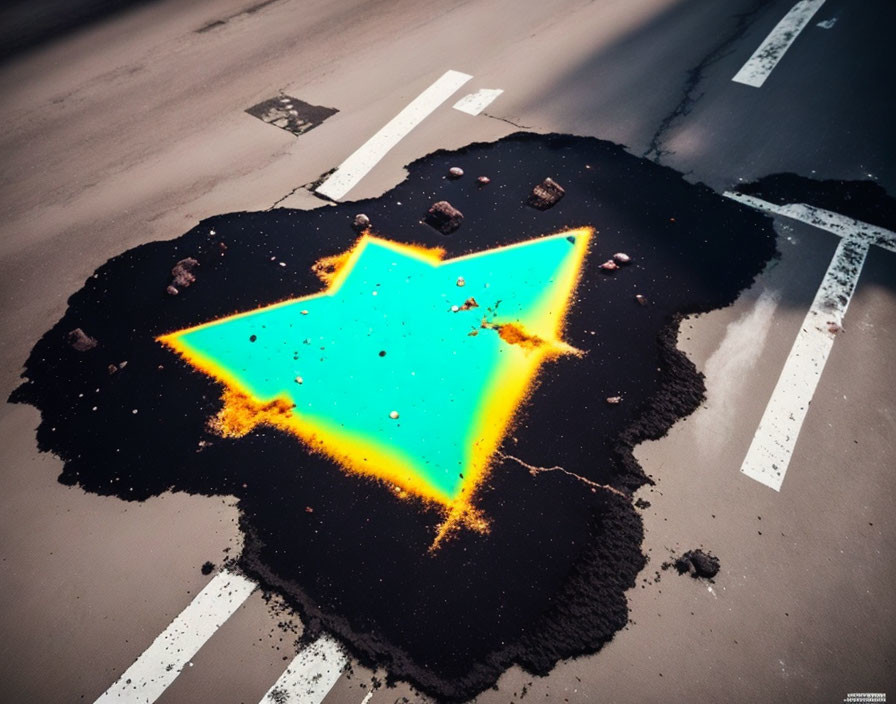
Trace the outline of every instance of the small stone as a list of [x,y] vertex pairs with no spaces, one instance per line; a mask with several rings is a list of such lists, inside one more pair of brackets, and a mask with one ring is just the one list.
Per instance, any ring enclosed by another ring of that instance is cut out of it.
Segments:
[[179,291],[176,287],[172,285],[168,285],[166,289],[166,293],[169,295],[175,296],[179,294]]
[[606,402],[609,404],[614,405],[621,403],[623,397],[619,396],[612,396],[606,398]]
[[456,313],[457,312],[460,310],[460,307],[456,305],[452,305],[451,307],[451,311]]
[[197,280],[192,270],[200,264],[195,258],[187,257],[177,262],[171,271],[172,279],[172,286],[183,288],[188,287]]
[[304,310],[300,311],[301,315],[308,315],[309,311],[306,309],[302,309]]
[[201,567],[201,573],[204,575],[209,575],[215,568],[215,564],[210,561],[206,561]]
[[619,266],[614,260],[610,259],[601,264],[599,268],[605,271],[614,271],[618,270]]
[[399,413],[394,410],[390,412],[389,417],[394,420],[399,418]]
[[477,182],[480,186],[484,186],[489,184],[490,182],[490,178],[486,176],[480,176],[477,178]]
[[565,190],[551,178],[545,178],[543,182],[534,187],[527,201],[529,205],[540,210],[546,210],[556,204],[565,194]]
[[635,299],[639,304],[643,306],[647,304],[647,300],[646,297],[641,294],[635,294]]
[[458,277],[456,284],[459,288],[465,286],[465,279],[462,277]]
[[67,334],[66,338],[70,345],[76,350],[80,352],[85,352],[94,348],[98,345],[98,341],[85,333],[81,328],[75,328]]
[[631,262],[631,257],[627,254],[623,252],[618,252],[613,255],[613,259],[619,264],[627,264]]
[[354,216],[354,218],[352,222],[352,226],[356,231],[361,232],[369,228],[370,226],[370,219],[366,214],[360,213]]
[[447,235],[457,230],[463,220],[463,213],[446,201],[438,201],[430,207],[424,219],[425,222],[445,235]]
[[109,364],[107,368],[109,375],[113,375],[119,371],[119,367],[114,364]]
[[299,385],[303,384],[303,377],[299,376],[298,375],[295,379],[295,383],[299,384]]
[[449,175],[453,178],[459,178],[463,176],[465,171],[459,167],[451,167],[449,170]]

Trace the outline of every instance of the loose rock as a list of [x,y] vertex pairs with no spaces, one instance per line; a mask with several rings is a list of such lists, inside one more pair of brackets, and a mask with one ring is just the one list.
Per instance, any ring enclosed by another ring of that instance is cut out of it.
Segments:
[[67,333],[67,339],[70,345],[76,350],[80,352],[84,352],[92,349],[96,347],[98,343],[96,339],[88,336],[81,328],[77,328]]
[[635,294],[635,299],[639,304],[643,306],[647,304],[647,300],[646,297],[641,294]]
[[443,234],[447,235],[457,230],[463,220],[463,213],[446,201],[438,201],[430,207],[425,218],[425,222],[439,231]]
[[614,396],[610,397],[606,397],[606,401],[608,404],[615,405],[621,403],[623,397],[619,396]]
[[612,259],[610,259],[600,265],[599,268],[605,271],[615,271],[619,269],[618,264]]
[[527,201],[529,205],[540,210],[546,210],[555,205],[565,194],[565,190],[551,178],[545,178],[543,182],[535,186]]
[[618,252],[613,255],[613,258],[617,264],[627,264],[631,262],[631,257],[627,254],[622,252]]
[[190,256],[177,262],[171,271],[172,278],[171,287],[186,288],[196,281],[195,275],[192,273],[193,269],[199,265],[198,261]]
[[368,216],[363,213],[358,213],[354,218],[352,222],[352,226],[355,231],[360,232],[364,231],[370,227],[370,220]]
[[179,291],[176,287],[172,285],[168,285],[166,289],[166,293],[169,295],[175,296],[179,294]]
[[486,176],[480,176],[477,178],[477,182],[480,186],[484,186],[489,184],[490,182],[490,178]]
[[449,175],[453,178],[459,178],[463,176],[465,171],[459,167],[451,167],[449,170]]

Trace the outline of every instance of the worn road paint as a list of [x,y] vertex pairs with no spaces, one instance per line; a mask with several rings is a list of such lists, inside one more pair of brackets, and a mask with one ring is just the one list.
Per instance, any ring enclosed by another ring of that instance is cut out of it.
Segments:
[[125,702],[133,704],[149,704],[159,698],[177,677],[184,667],[200,648],[255,590],[256,583],[243,576],[223,569],[199,593],[192,601],[108,690],[96,700],[96,704],[107,704]]
[[298,653],[278,679],[261,700],[259,704],[281,704],[285,702],[294,702],[304,704],[319,704],[330,691],[341,675],[348,659],[336,641],[328,636],[324,635]]
[[761,87],[769,75],[801,32],[826,0],[800,0],[780,21],[744,65],[732,79],[733,81],[754,87]]
[[835,16],[829,19],[818,22],[816,26],[825,29],[829,29],[833,28],[839,18]]
[[336,257],[339,268],[321,275],[331,284],[324,291],[175,332],[158,338],[197,368],[226,385],[225,406],[218,417],[218,428],[224,436],[243,437],[260,422],[283,429],[302,440],[313,451],[321,451],[351,471],[377,478],[396,488],[442,505],[455,523],[462,518],[477,530],[485,527],[472,515],[471,496],[483,478],[512,418],[529,393],[533,379],[544,361],[576,351],[562,342],[562,331],[571,295],[575,289],[593,231],[581,228],[444,261],[438,251],[402,245],[365,234],[347,256]]
[[832,212],[802,204],[776,205],[754,197],[728,192],[725,196],[760,210],[799,220],[842,237],[789,354],[741,467],[743,473],[775,490],[780,491],[800,432],[835,338],[839,331],[870,247],[877,245],[896,252],[896,234],[888,231]]
[[454,104],[453,108],[460,111],[474,116],[478,115],[496,99],[500,95],[503,93],[503,89],[480,89],[479,91],[466,95]]
[[470,79],[471,75],[453,70],[449,70],[424,91],[358,149],[347,158],[325,182],[316,189],[317,193],[333,200],[340,200],[404,137]]

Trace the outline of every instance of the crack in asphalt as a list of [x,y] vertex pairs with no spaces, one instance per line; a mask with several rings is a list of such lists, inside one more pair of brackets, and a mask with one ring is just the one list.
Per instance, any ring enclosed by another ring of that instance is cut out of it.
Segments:
[[627,500],[631,500],[628,495],[612,486],[598,483],[560,466],[546,467],[542,467],[534,466],[513,455],[506,454],[499,450],[496,450],[495,455],[504,460],[513,460],[523,467],[527,469],[532,476],[536,476],[541,473],[557,471],[573,478],[591,487],[593,491],[597,489],[607,490]]
[[695,94],[707,68],[731,53],[731,45],[743,36],[758,14],[774,0],[757,0],[753,7],[746,12],[735,16],[737,21],[731,32],[723,37],[704,57],[696,66],[688,71],[680,100],[671,112],[661,121],[650,142],[642,156],[658,163],[663,157],[675,153],[663,148],[666,134],[679,119],[689,114],[705,93]]
[[532,129],[532,126],[522,125],[511,120],[506,118],[490,114],[491,113],[483,112],[481,114],[486,117],[493,119],[499,120],[521,129]]

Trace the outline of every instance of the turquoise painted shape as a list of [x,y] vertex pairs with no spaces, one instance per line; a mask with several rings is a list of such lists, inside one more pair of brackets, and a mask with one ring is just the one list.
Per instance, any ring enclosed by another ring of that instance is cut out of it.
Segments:
[[[293,414],[312,425],[321,420],[397,449],[411,458],[425,480],[449,497],[457,497],[472,453],[473,423],[489,380],[513,352],[494,329],[481,329],[483,317],[492,323],[517,323],[531,329],[539,324],[545,299],[576,252],[575,237],[555,236],[437,264],[392,247],[375,237],[364,240],[353,264],[339,285],[320,294],[235,316],[178,333],[179,343],[227,370],[256,400],[267,401],[286,396],[295,406]],[[480,307],[456,311],[472,296]]]

